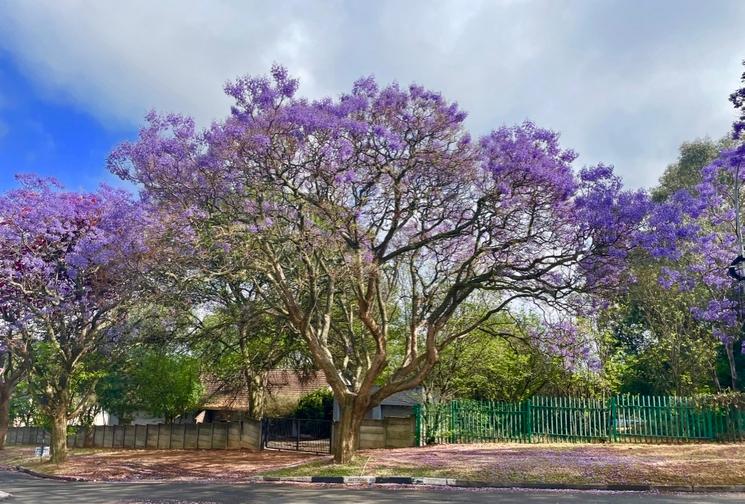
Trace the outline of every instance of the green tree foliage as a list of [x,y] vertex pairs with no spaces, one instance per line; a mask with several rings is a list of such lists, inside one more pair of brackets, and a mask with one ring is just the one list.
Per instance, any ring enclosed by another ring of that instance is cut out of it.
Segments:
[[522,400],[533,395],[560,373],[557,363],[528,344],[516,339],[511,341],[484,334],[474,334],[457,342],[451,347],[444,351],[438,363],[426,382],[427,394],[439,400],[446,400],[458,398],[505,401],[513,402]]
[[309,360],[303,344],[280,318],[270,315],[260,301],[252,300],[241,305],[226,303],[202,323],[200,329],[189,342],[190,348],[206,362],[210,362],[209,373],[211,379],[218,382],[222,390],[246,394],[248,401],[248,409],[246,413],[250,418],[261,418],[265,411],[267,384],[267,372],[278,367],[298,369],[309,365]]
[[201,400],[203,390],[200,380],[200,368],[198,360],[190,356],[179,354],[170,354],[158,351],[147,351],[141,358],[133,375],[140,404],[144,410],[157,415],[163,416],[166,422],[171,422],[177,417],[195,409]]
[[293,417],[297,418],[314,419],[325,419],[330,420],[333,416],[333,392],[329,389],[319,389],[303,396],[293,412]]
[[[577,394],[582,395],[598,395],[613,389],[604,370],[600,372],[589,368],[586,362],[578,362],[573,358],[561,358],[554,349],[549,349],[554,341],[550,331],[541,337],[535,336],[539,321],[531,318],[502,315],[456,342],[440,354],[440,359],[425,383],[425,391],[428,401],[447,401],[453,399],[468,399],[518,402],[538,394],[557,395]],[[578,342],[575,347],[565,349],[567,354],[579,354],[587,346]],[[581,331],[594,335],[592,326],[585,324]]]
[[[663,268],[674,271],[690,268],[694,259],[684,255],[674,261],[655,258],[638,250],[630,257],[631,271],[635,280],[624,295],[609,300],[610,308],[604,312],[602,324],[612,335],[603,341],[604,362],[614,367],[620,392],[647,394],[672,394],[685,395],[703,393],[720,390],[720,383],[727,383],[730,370],[727,357],[711,333],[691,312],[691,307],[702,305],[707,298],[706,285],[696,285],[681,289],[677,285],[665,286],[660,284]],[[678,159],[667,167],[652,195],[656,201],[664,201],[677,191],[683,189],[694,192],[701,181],[701,171],[717,157],[721,149],[731,144],[728,138],[716,141],[707,138],[687,142],[681,145]]]
[[34,358],[28,381],[30,392],[36,405],[44,412],[45,416],[49,416],[50,402],[55,401],[56,395],[55,391],[61,382],[66,391],[63,396],[66,407],[65,413],[68,420],[68,426],[71,422],[80,423],[81,417],[87,416],[95,400],[97,383],[106,373],[107,357],[99,353],[90,353],[76,363],[75,369],[66,369],[63,363],[55,355],[60,352],[57,343],[44,341],[36,344],[34,348]]
[[18,383],[10,400],[9,423],[11,425],[21,424],[25,426],[37,426],[45,423],[42,413],[39,409],[30,391],[28,381],[25,380]]
[[99,382],[96,391],[97,401],[103,410],[118,417],[120,424],[130,424],[134,413],[142,407],[138,394],[138,385],[133,372],[139,361],[131,353],[113,362],[109,370]]
[[203,388],[200,379],[200,364],[198,359],[189,355],[164,349],[141,348],[132,352],[125,361],[116,364],[102,380],[98,390],[98,399],[103,409],[119,416],[123,424],[131,421],[132,414],[136,411],[145,411],[150,414],[163,417],[166,422],[171,422],[176,418],[197,409],[202,398]]
[[703,138],[684,143],[679,147],[679,159],[668,166],[659,180],[658,186],[652,189],[652,196],[655,201],[664,201],[677,191],[681,189],[694,189],[701,181],[701,170],[716,159],[722,149],[732,144],[730,139],[726,138],[715,141],[708,138]]

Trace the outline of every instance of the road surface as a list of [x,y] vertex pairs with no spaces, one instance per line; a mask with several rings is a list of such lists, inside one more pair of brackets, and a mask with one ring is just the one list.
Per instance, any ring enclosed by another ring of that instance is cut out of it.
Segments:
[[0,471],[0,490],[10,493],[13,497],[2,502],[28,504],[182,504],[295,503],[302,504],[309,503],[336,504],[353,502],[358,503],[392,504],[403,502],[414,504],[455,503],[492,504],[723,504],[745,503],[745,494],[700,495],[696,494],[662,495],[635,493],[534,491],[499,490],[481,491],[448,489],[439,491],[429,489],[357,488],[283,485],[275,484],[233,484],[221,482],[154,482],[98,483],[69,482],[41,479],[15,472]]

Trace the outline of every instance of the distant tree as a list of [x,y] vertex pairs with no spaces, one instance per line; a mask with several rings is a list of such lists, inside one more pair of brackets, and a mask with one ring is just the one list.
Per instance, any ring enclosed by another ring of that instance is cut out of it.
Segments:
[[16,315],[10,305],[0,306],[0,449],[4,448],[5,439],[11,419],[11,405],[14,392],[19,383],[27,377],[32,363],[32,350],[33,340],[29,332],[22,325],[17,323]]
[[203,393],[200,376],[200,363],[196,358],[182,354],[148,350],[139,357],[132,376],[136,391],[137,403],[141,409],[159,416],[163,416],[166,423],[170,423],[180,416],[193,411],[199,406]]
[[445,350],[430,374],[423,384],[429,400],[473,399],[518,402],[537,393],[553,378],[559,375],[559,365],[549,356],[543,354],[517,338],[513,340],[492,338],[484,333],[459,340]]
[[130,424],[133,418],[133,414],[141,408],[140,402],[138,397],[137,384],[133,375],[133,368],[137,365],[137,361],[132,355],[134,351],[130,351],[113,362],[98,382],[96,388],[96,402],[102,410],[117,417],[121,425]]
[[[533,339],[526,328],[531,322],[503,313],[466,336],[453,343],[441,352],[439,360],[423,383],[427,401],[443,401],[468,398],[472,399],[517,402],[538,393],[548,382],[556,382],[564,367],[555,352],[541,351],[540,342]],[[472,307],[477,311],[482,308]]]
[[[606,341],[606,361],[626,364],[620,373],[618,386],[620,392],[654,395],[691,395],[720,389],[716,369],[718,341],[713,336],[709,327],[695,317],[690,308],[701,304],[708,294],[706,287],[702,284],[685,289],[664,285],[660,281],[662,268],[669,267],[670,263],[652,258],[648,254],[636,253],[629,263],[634,280],[625,293],[615,298],[601,317],[603,327],[612,333],[612,338]],[[675,266],[682,266],[687,258],[681,257]]]
[[199,329],[189,343],[191,349],[203,360],[211,363],[208,371],[210,379],[216,382],[226,392],[247,393],[247,414],[249,418],[260,419],[264,414],[268,387],[267,376],[269,371],[278,367],[289,368],[306,365],[304,347],[292,330],[282,319],[272,315],[265,303],[245,286],[235,287],[225,292],[224,304],[213,305],[213,313],[202,321]]
[[702,170],[717,158],[720,152],[732,144],[731,139],[725,138],[715,141],[705,138],[683,143],[679,149],[679,159],[674,163],[669,165],[660,178],[657,186],[651,190],[653,200],[660,202],[667,200],[679,190],[695,191],[696,187],[702,182]]
[[745,127],[742,96],[745,96],[745,74],[743,74],[743,87],[731,95],[730,99],[741,116],[734,124],[729,144],[718,153],[717,158],[701,170],[701,182],[694,188],[676,192],[671,197],[657,205],[649,219],[650,235],[647,247],[653,257],[663,263],[658,280],[666,289],[681,293],[704,292],[691,307],[691,312],[699,322],[705,325],[720,342],[726,355],[729,372],[728,383],[734,389],[738,388],[738,356],[743,330],[745,298],[743,283],[733,278],[743,274],[742,264],[730,267],[736,258],[745,256],[742,224],[745,213],[743,206],[745,175]]
[[[650,394],[674,394],[683,395],[721,389],[717,369],[717,340],[713,337],[710,325],[695,315],[691,308],[706,304],[711,292],[706,284],[688,277],[684,284],[669,281],[670,277],[679,278],[702,262],[691,249],[676,248],[671,256],[660,238],[665,234],[660,234],[652,241],[653,247],[635,252],[629,259],[630,273],[635,280],[623,294],[608,299],[610,309],[604,312],[603,322],[613,335],[607,350],[613,362],[622,365],[619,387],[622,392]],[[692,222],[686,211],[674,212],[665,217],[663,212],[686,205],[694,206],[690,199],[679,200],[681,194],[696,196],[705,182],[707,167],[716,160],[722,150],[735,145],[729,137],[718,141],[699,139],[681,144],[679,158],[667,167],[657,186],[651,189],[653,199],[658,205],[651,219],[676,221],[680,231]],[[665,222],[661,230],[670,231]]]
[[610,366],[601,366],[601,346],[597,340],[600,336],[588,321],[577,320],[581,334],[571,339],[558,337],[552,332],[535,331],[535,326],[542,326],[544,322],[534,317],[502,314],[468,336],[454,343],[443,351],[438,362],[423,384],[428,402],[462,398],[511,402],[519,402],[538,394],[566,396],[571,395],[598,396],[616,391],[616,371]]
[[17,385],[10,400],[9,417],[10,426],[19,423],[25,426],[38,426],[45,423],[42,414],[29,389],[29,385],[26,380],[22,380]]

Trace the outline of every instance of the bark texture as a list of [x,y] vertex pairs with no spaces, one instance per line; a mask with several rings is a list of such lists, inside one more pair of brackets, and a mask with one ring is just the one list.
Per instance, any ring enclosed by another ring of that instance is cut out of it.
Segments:
[[5,445],[5,441],[9,426],[10,399],[13,391],[13,386],[7,383],[0,383],[0,449],[4,449]]

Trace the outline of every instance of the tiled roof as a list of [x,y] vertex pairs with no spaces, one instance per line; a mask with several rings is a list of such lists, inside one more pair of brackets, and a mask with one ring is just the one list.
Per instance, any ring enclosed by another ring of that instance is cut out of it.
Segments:
[[[268,392],[271,397],[293,400],[297,400],[311,392],[323,388],[329,388],[328,383],[323,373],[319,371],[304,375],[288,369],[277,369],[269,371],[267,378],[268,386]],[[205,390],[203,408],[211,410],[227,410],[242,411],[248,409],[248,399],[245,387],[231,387],[218,381],[213,377],[203,377],[203,386]]]

